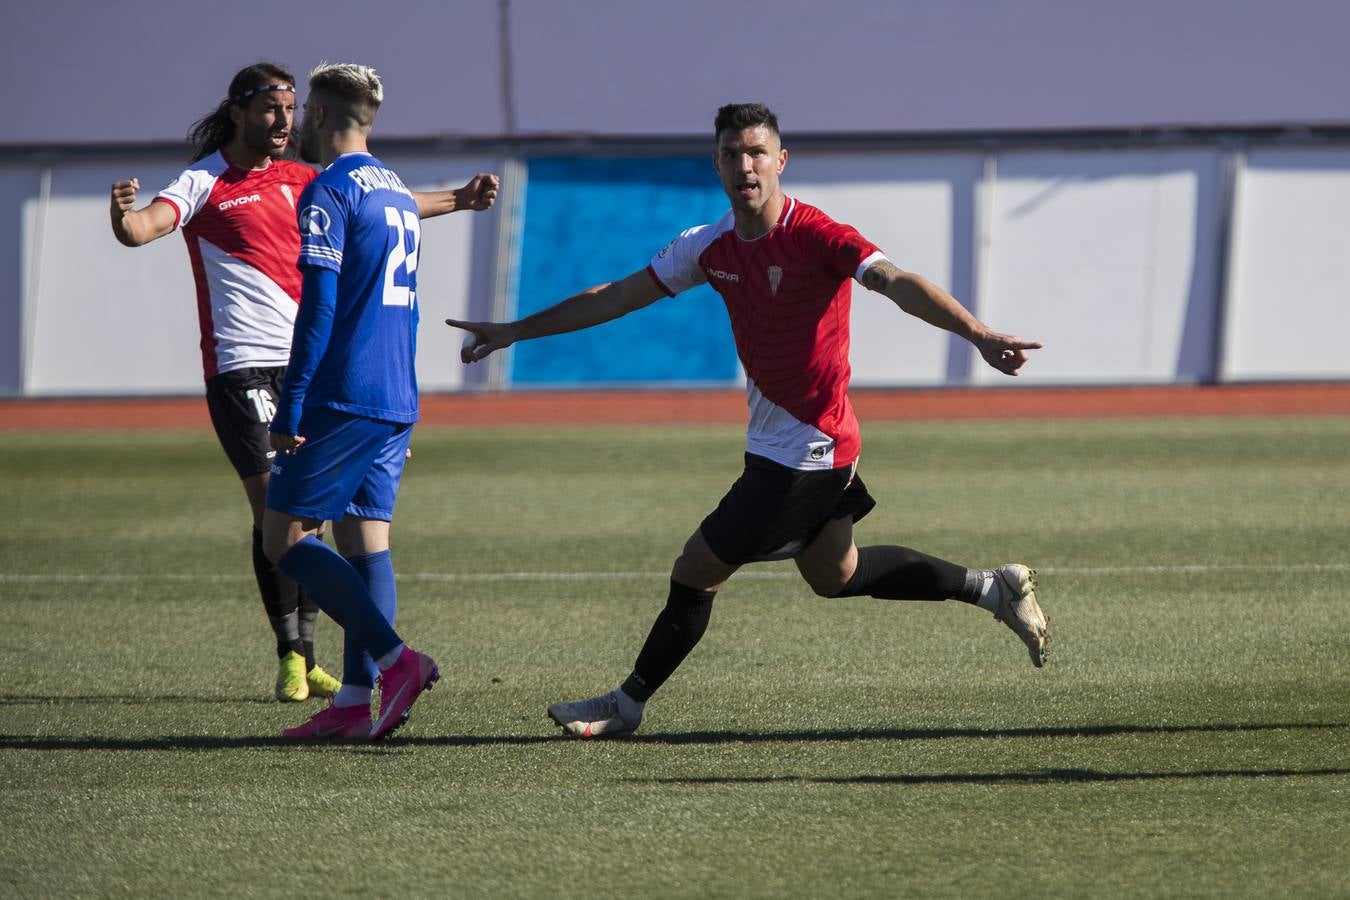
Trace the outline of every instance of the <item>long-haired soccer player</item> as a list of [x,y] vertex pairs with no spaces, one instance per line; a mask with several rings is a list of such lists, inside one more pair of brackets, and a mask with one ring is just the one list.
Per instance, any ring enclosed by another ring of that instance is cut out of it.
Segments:
[[[191,164],[142,209],[134,209],[140,182],[134,178],[114,183],[111,193],[111,223],[115,237],[126,246],[140,246],[182,228],[195,281],[207,404],[218,439],[242,482],[252,515],[252,562],[258,588],[275,637],[278,667],[273,694],[281,701],[303,701],[312,696],[331,697],[339,682],[317,664],[313,642],[319,608],[262,553],[261,524],[273,452],[266,436],[286,367],[302,282],[296,263],[300,248],[296,202],[317,173],[309,166],[288,159],[296,102],[295,77],[281,65],[263,62],[241,68],[232,78],[225,98],[190,129]],[[495,176],[480,175],[458,190],[415,194],[420,215],[427,216],[490,204],[497,188]]]

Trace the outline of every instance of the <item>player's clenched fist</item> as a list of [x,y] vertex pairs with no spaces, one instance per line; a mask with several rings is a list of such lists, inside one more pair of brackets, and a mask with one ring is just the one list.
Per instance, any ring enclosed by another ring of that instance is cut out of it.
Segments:
[[473,178],[463,187],[456,191],[456,208],[468,209],[480,211],[490,208],[496,201],[500,186],[500,181],[497,175],[481,173]]
[[135,205],[139,182],[135,177],[131,179],[116,182],[112,185],[111,198],[111,204],[114,212],[123,213],[131,210]]

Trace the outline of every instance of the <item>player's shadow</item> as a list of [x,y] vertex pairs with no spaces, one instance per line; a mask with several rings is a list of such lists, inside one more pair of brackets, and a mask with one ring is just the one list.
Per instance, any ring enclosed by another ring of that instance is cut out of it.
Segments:
[[[228,736],[166,736],[123,738],[90,735],[68,736],[14,735],[0,734],[0,750],[162,752],[211,752],[234,749],[278,749],[295,750],[308,749],[303,745],[278,735]],[[387,748],[384,744],[373,745],[360,742],[323,744],[324,749],[363,751]]]
[[[623,740],[625,744],[701,745],[809,742],[906,741],[972,738],[1105,737],[1123,735],[1156,735],[1198,733],[1239,733],[1284,730],[1349,730],[1350,723],[1215,723],[1184,725],[1125,725],[1051,726],[1016,728],[948,728],[747,732],[725,731],[642,734]],[[214,751],[232,749],[318,750],[332,748],[362,751],[394,751],[422,746],[455,747],[524,746],[571,741],[554,732],[543,734],[483,735],[395,735],[376,745],[359,743],[308,745],[277,736],[169,736],[122,738],[91,735],[67,736],[16,735],[0,734],[0,750],[88,750],[173,752]],[[1005,774],[860,776],[846,780],[866,781],[989,780],[1110,780],[1125,777],[1205,777],[1205,773],[1098,773],[1091,770],[1055,770],[1052,777],[1043,772]],[[1291,771],[1282,774],[1346,774],[1350,770],[1328,769],[1307,772]],[[776,776],[764,779],[748,778],[744,780],[812,780],[795,776]],[[686,780],[715,782],[715,778]],[[1233,774],[1248,774],[1240,769]]]
[[1120,724],[1037,726],[1006,728],[940,728],[807,730],[778,732],[706,731],[702,732],[637,734],[628,739],[634,742],[673,744],[717,744],[722,743],[900,741],[935,740],[961,738],[1108,737],[1123,735],[1157,735],[1199,733],[1236,733],[1287,730],[1350,730],[1350,723],[1303,723]]
[[936,785],[957,784],[1005,785],[1022,784],[1054,784],[1231,778],[1290,778],[1339,776],[1350,775],[1349,768],[1287,769],[1217,769],[1166,771],[1123,771],[1119,772],[1070,768],[1051,768],[1031,771],[832,776],[771,775],[767,776],[678,776],[622,779],[630,783],[681,785],[820,784],[825,785],[858,784]]
[[291,752],[308,752],[329,750],[382,753],[396,752],[419,746],[461,746],[465,747],[526,745],[552,743],[563,739],[555,735],[459,736],[391,736],[376,744],[361,741],[310,743],[292,740],[278,735],[245,735],[227,736],[193,735],[176,736],[172,735],[123,738],[93,735],[38,735],[0,734],[0,750],[162,752],[210,752],[235,749],[285,750]]
[[165,704],[200,705],[224,705],[251,704],[275,705],[275,699],[262,694],[236,697],[223,696],[213,697],[194,695],[57,695],[0,695],[0,706],[77,705],[161,705]]

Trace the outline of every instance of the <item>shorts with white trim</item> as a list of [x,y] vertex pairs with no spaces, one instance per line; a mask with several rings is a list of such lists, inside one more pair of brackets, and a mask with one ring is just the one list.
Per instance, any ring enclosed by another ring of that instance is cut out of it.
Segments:
[[744,472],[700,526],[701,534],[716,557],[728,565],[793,558],[807,548],[831,520],[850,517],[856,522],[868,514],[877,504],[852,466],[828,470],[796,470],[754,454],[746,453]]
[[278,454],[273,461],[266,504],[269,508],[302,518],[338,521],[346,515],[391,522],[413,428],[412,423],[392,423],[321,408],[304,410],[300,430],[306,441],[291,454]]

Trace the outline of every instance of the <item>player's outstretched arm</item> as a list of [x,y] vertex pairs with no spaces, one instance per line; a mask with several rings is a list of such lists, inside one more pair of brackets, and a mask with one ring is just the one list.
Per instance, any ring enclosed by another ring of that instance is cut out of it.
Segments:
[[461,351],[461,359],[466,364],[478,361],[519,341],[581,330],[612,320],[649,305],[664,296],[664,292],[645,269],[634,273],[619,281],[595,286],[528,317],[509,323],[474,322],[446,319],[446,324],[469,332]]
[[493,174],[481,173],[476,175],[462,187],[452,190],[429,192],[412,192],[420,217],[424,219],[456,211],[468,210],[481,211],[489,209],[496,201],[500,188],[500,178]]
[[968,311],[950,294],[918,275],[901,270],[888,260],[882,259],[870,266],[862,277],[864,286],[889,298],[904,311],[928,323],[966,338],[974,345],[988,364],[1007,375],[1016,376],[1019,370],[1029,359],[1025,351],[1043,348],[1043,344],[992,331]]
[[134,209],[139,183],[137,178],[115,182],[111,188],[110,207],[111,224],[114,235],[119,242],[128,247],[140,246],[172,232],[177,222],[176,211],[167,203],[153,203],[139,211]]

